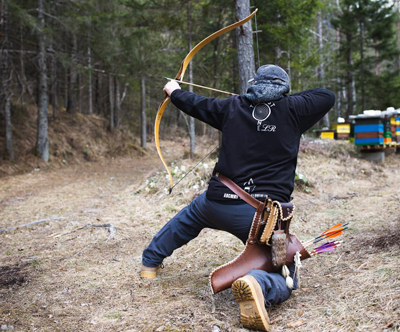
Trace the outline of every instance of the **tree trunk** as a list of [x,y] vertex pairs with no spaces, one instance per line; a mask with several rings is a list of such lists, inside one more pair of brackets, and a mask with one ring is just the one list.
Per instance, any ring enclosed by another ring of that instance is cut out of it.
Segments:
[[44,15],[43,0],[39,0],[38,19],[39,17],[40,29],[38,33],[39,53],[38,57],[39,73],[39,83],[38,92],[39,98],[38,109],[37,132],[36,150],[40,158],[46,162],[48,162],[49,158],[48,124],[48,92],[47,73],[46,54],[44,29],[45,25]]
[[[352,73],[351,78],[352,76],[351,83],[351,99],[353,107],[353,111],[355,107],[356,109],[357,104],[356,91],[356,84],[355,80],[354,71],[352,71]],[[353,63],[352,64],[353,66]]]
[[379,76],[381,75],[380,62],[379,58],[380,54],[378,49],[375,48],[375,76]]
[[89,45],[88,47],[88,95],[89,93],[88,99],[89,97],[88,104],[88,114],[93,114],[93,97],[92,82],[92,78],[91,59],[91,49]]
[[52,46],[52,44],[49,48],[51,52],[51,58],[50,67],[51,75],[50,73],[51,81],[51,103],[53,111],[53,120],[57,119],[56,118],[56,115],[58,108],[57,83],[56,64],[55,52]]
[[114,115],[115,127],[119,129],[120,127],[120,119],[121,101],[120,88],[120,84],[119,80],[117,76],[114,77],[115,87],[115,113]]
[[26,79],[25,70],[24,59],[23,40],[23,35],[22,28],[21,26],[20,35],[20,39],[21,37],[20,44],[21,42],[20,47],[21,52],[20,55],[20,62],[21,82],[21,95],[20,97],[21,101],[21,105],[22,109],[24,106],[24,96],[26,88]]
[[[355,97],[355,86],[354,73],[353,69],[349,68],[347,71],[346,87],[347,103],[346,116],[346,120],[349,121],[349,117],[353,114],[356,102]],[[353,52],[349,51],[350,55]],[[352,66],[352,59],[350,63]]]
[[[189,121],[189,125],[190,147],[190,154],[193,155],[195,154],[195,119],[192,117],[190,117]],[[192,48],[192,31],[191,10],[191,0],[188,0],[187,14],[188,36],[188,50],[190,51]],[[192,62],[190,62],[188,68],[188,79],[189,83],[193,83],[193,75]],[[189,86],[189,91],[193,93],[193,86]]]
[[83,84],[82,83],[82,76],[83,75],[79,74],[77,76],[77,83],[78,81],[77,88],[77,94],[78,108],[78,112],[82,114],[82,88]]
[[75,34],[72,34],[71,60],[69,80],[69,88],[67,108],[67,112],[72,114],[76,112],[77,108],[77,67],[76,69],[77,61],[77,38]]
[[341,87],[337,94],[337,102],[336,100],[337,106],[337,116],[342,118],[346,116],[343,115],[342,106],[342,100],[346,100],[346,87],[344,86],[342,87]]
[[113,133],[114,131],[114,93],[113,78],[111,74],[108,75],[109,85],[109,97],[110,115],[110,132]]
[[145,78],[143,75],[141,78],[141,147],[146,148],[147,127],[146,110],[146,93]]
[[5,134],[6,142],[6,156],[7,156],[9,160],[14,160],[13,140],[12,133],[11,111],[10,100],[10,96],[7,97],[5,101],[5,122],[6,136]]
[[[397,27],[397,40],[398,58],[398,70],[400,70],[400,20],[398,17],[396,25]],[[398,15],[399,17],[400,13],[400,0],[397,0],[396,3],[396,7]]]
[[353,100],[352,95],[353,97],[354,76],[354,72],[352,68],[353,63],[352,58],[352,53],[351,49],[347,49],[347,66],[348,68],[346,72],[347,73],[346,82],[347,107],[346,114],[346,119],[348,122],[350,115],[352,115],[353,114],[354,106]]
[[69,69],[65,68],[64,75],[64,107],[66,110],[68,106],[69,86],[69,79],[68,70]]
[[[232,83],[233,81],[232,88],[231,92],[232,91],[237,94],[239,92],[238,77],[238,70],[237,61],[233,56],[232,58]],[[232,39],[232,49],[237,51],[237,39],[235,35]]]
[[100,95],[101,95],[102,79],[102,74],[96,73],[95,88],[95,94],[94,99],[96,111],[95,112],[96,114],[100,114],[102,109],[102,103]]
[[361,105],[362,111],[365,110],[365,81],[364,76],[365,78],[364,71],[364,39],[363,41],[364,35],[364,26],[363,22],[359,22],[360,40],[360,78],[361,90]]
[[3,0],[2,3],[2,32],[3,36],[2,45],[1,59],[2,71],[2,98],[0,104],[2,108],[4,103],[5,130],[5,152],[8,159],[13,160],[14,158],[12,132],[11,113],[9,89],[10,72],[8,48],[8,8],[7,3]]
[[[324,58],[323,49],[324,51],[323,38],[322,17],[321,11],[319,11],[318,16],[318,39],[320,58],[320,64],[318,70],[318,77],[322,88],[325,88],[325,77],[324,62]],[[330,127],[329,114],[328,112],[327,114],[325,114],[321,121],[323,127]]]
[[347,67],[346,72],[346,89],[347,101],[346,120],[349,121],[349,118],[353,113],[356,101],[355,90],[355,84],[353,64],[352,53],[352,37],[351,32],[348,31],[346,34],[346,63]]
[[[236,29],[237,40],[238,54],[239,80],[240,88],[240,94],[245,94],[247,90],[249,80],[254,77],[255,71],[254,53],[253,44],[252,28],[251,21],[250,21]],[[238,21],[250,15],[250,0],[236,0],[236,15]]]

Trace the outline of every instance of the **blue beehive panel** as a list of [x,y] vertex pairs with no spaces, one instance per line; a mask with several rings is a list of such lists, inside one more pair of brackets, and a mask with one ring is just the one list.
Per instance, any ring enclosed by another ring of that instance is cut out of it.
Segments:
[[382,138],[365,138],[361,139],[355,139],[355,144],[357,145],[361,145],[378,144],[382,144],[384,143],[384,139]]
[[355,133],[372,132],[384,132],[384,125],[382,124],[372,124],[368,125],[355,125],[354,130]]

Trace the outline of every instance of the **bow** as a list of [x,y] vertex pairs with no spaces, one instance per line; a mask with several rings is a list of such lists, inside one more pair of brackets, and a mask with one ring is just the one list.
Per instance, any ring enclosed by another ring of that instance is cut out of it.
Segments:
[[[235,23],[221,29],[215,32],[204,39],[195,46],[186,56],[182,62],[179,70],[176,76],[175,80],[183,80],[184,74],[190,62],[197,52],[210,42],[220,36],[227,32],[232,30],[242,25],[250,20],[257,13],[257,9],[247,17]],[[162,117],[167,106],[170,100],[170,96],[166,96],[161,103],[158,109],[155,121],[155,139],[157,151],[162,162],[169,176],[170,180],[170,186],[169,193],[171,193],[173,188],[173,180],[172,175],[162,155],[160,147],[159,138],[159,130]]]

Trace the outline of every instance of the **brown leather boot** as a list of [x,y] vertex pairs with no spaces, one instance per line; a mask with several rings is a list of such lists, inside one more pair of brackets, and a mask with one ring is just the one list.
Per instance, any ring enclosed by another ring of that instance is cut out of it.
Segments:
[[148,267],[142,264],[140,272],[140,276],[143,278],[152,279],[156,277],[162,267],[163,266],[152,267]]
[[232,285],[232,291],[235,299],[239,304],[241,313],[240,318],[242,325],[246,328],[264,331],[270,331],[268,314],[265,308],[264,297],[261,287],[257,281],[253,276],[247,275],[236,280]]

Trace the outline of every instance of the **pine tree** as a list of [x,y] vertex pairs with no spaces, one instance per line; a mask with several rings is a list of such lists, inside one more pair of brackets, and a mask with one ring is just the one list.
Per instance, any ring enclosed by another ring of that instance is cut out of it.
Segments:
[[388,72],[392,72],[396,69],[391,65],[395,59],[396,49],[394,37],[394,18],[392,6],[385,0],[378,2],[370,0],[344,0],[341,5],[340,10],[332,22],[340,34],[340,46],[338,50],[338,59],[341,63],[345,62],[342,66],[341,75],[345,76],[346,88],[347,110],[346,115],[347,119],[353,113],[356,105],[356,100],[355,96],[357,91],[359,104],[357,106],[358,111],[366,109],[379,108],[385,105],[377,99],[381,99],[383,96],[376,97],[376,93],[379,89],[379,82],[382,75],[387,76]]

